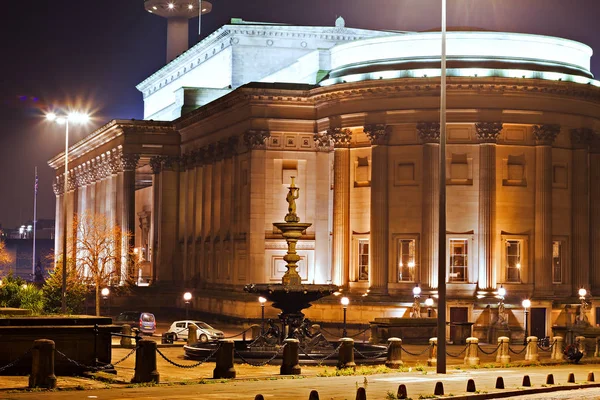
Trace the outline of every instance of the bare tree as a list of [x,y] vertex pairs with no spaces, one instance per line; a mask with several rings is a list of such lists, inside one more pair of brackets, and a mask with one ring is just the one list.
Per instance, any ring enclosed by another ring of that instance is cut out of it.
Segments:
[[120,227],[109,220],[105,215],[85,212],[75,217],[73,231],[75,235],[74,242],[76,263],[79,275],[95,287],[95,303],[96,315],[100,315],[100,295],[102,286],[110,285],[115,280],[119,278],[123,257],[122,245],[129,242],[130,233],[122,231]]
[[2,240],[0,240],[0,267],[2,267],[8,264],[12,263],[13,260],[11,255],[6,248],[6,243]]

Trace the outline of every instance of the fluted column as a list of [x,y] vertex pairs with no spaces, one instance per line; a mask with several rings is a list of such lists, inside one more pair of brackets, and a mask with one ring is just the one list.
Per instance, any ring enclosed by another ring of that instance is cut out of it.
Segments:
[[439,225],[439,152],[440,126],[439,122],[422,122],[417,125],[417,132],[421,141],[423,142],[423,205],[422,216],[421,249],[420,278],[422,283],[431,287],[437,287],[439,237],[438,233]]
[[588,160],[589,154],[589,146],[594,136],[593,130],[582,128],[584,129],[576,129],[571,131],[571,139],[573,147],[572,188],[572,269],[572,294],[576,295],[580,287],[590,288],[590,215],[589,180]]
[[389,186],[388,175],[388,149],[387,142],[389,131],[383,123],[373,125],[365,125],[364,130],[372,143],[372,161],[371,178],[370,239],[371,261],[369,271],[369,277],[371,294],[376,294],[384,295],[388,293],[389,270],[389,207],[388,190]]
[[123,232],[127,232],[131,233],[128,237],[123,239],[122,248],[121,279],[126,279],[127,256],[135,245],[135,221],[136,217],[135,208],[135,173],[139,159],[139,154],[122,154],[121,159],[123,183],[122,184],[123,200],[121,212],[121,228]]
[[55,260],[57,260],[60,255],[62,251],[63,245],[63,237],[62,233],[64,228],[62,223],[63,219],[63,193],[62,185],[60,177],[56,177],[55,181],[53,184],[53,189],[55,196],[56,201],[55,206],[55,236],[54,234],[55,241],[54,252]]
[[600,133],[594,131],[590,154],[590,242],[591,244],[590,275],[592,294],[597,295],[600,291]]
[[[479,270],[478,285],[480,289],[493,288],[496,281],[494,260],[496,237],[495,239],[496,183],[496,142],[502,129],[502,122],[482,122],[475,125],[476,129],[477,137],[480,142],[479,195],[479,211],[478,226],[479,248]],[[503,276],[499,281],[504,281]]]
[[337,285],[344,286],[348,284],[349,265],[350,223],[349,219],[350,201],[350,153],[351,131],[347,129],[337,128],[329,129],[327,133],[333,141],[335,146],[334,155],[334,183],[333,206],[333,283]]
[[551,214],[552,210],[552,144],[560,131],[560,125],[535,125],[533,130],[536,143],[535,188],[535,212],[534,285],[536,298],[552,296],[552,218]]

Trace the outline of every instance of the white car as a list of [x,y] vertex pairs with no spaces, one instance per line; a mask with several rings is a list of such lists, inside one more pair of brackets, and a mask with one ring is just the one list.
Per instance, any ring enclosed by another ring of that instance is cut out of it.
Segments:
[[204,343],[217,340],[224,338],[224,333],[221,331],[214,328],[202,321],[188,320],[174,321],[167,332],[175,334],[175,340],[188,340],[189,328],[190,324],[196,325],[197,329],[197,337],[198,341]]

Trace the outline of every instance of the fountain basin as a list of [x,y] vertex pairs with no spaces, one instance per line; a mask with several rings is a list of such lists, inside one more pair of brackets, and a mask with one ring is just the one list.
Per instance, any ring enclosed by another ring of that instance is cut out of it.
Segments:
[[310,284],[294,285],[272,284],[249,284],[244,287],[244,291],[261,295],[273,303],[272,306],[281,310],[283,315],[294,315],[301,314],[302,310],[310,307],[311,303],[323,297],[329,296],[338,290],[338,286],[330,284]]

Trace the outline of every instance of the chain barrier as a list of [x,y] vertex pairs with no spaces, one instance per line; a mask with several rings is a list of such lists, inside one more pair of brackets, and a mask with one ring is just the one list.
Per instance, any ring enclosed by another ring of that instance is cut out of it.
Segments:
[[371,329],[369,328],[371,327],[367,327],[367,328],[361,331],[354,335],[348,336],[349,338],[353,338],[357,337],[366,332]]
[[538,344],[538,347],[541,351],[546,352],[551,352],[552,350],[552,349],[556,343],[556,341],[554,341],[550,346],[546,347],[542,346],[543,345]]
[[236,350],[234,350],[235,355],[240,358],[243,362],[252,366],[258,367],[266,365],[276,358],[283,350],[284,348],[287,344],[285,344],[279,348],[269,359],[263,362],[257,363],[250,361],[245,358]]
[[469,346],[469,344],[466,344],[463,350],[456,354],[451,354],[450,352],[446,351],[446,354],[451,357],[458,357],[462,355],[466,351]]
[[359,355],[365,359],[376,359],[381,357],[385,355],[387,355],[387,349],[372,356],[369,356],[363,353],[356,349],[354,349],[354,353],[355,352]]
[[320,330],[324,333],[329,334],[327,335],[332,336],[336,338],[342,338],[342,336],[337,334],[335,334],[329,331],[324,328],[321,327]]
[[134,347],[127,355],[118,361],[114,363],[111,364],[114,366],[115,366],[121,363],[127,359],[133,354],[135,353],[138,348],[139,347]]
[[[324,333],[329,334],[327,335],[332,336],[335,338],[341,338],[344,336],[337,334],[335,334],[330,331],[326,330],[326,329],[321,327],[320,330],[321,331]],[[348,335],[345,337],[349,338],[353,338],[357,337],[371,329],[370,326],[353,335]]]
[[20,361],[26,356],[30,353],[33,348],[30,348],[24,353],[20,356],[8,364],[2,367],[0,367],[0,372],[2,372],[7,369],[12,367],[18,363]]
[[431,345],[428,345],[424,350],[418,353],[413,353],[407,350],[406,349],[404,346],[401,346],[401,350],[409,355],[414,356],[420,356],[426,353],[431,347]]
[[247,329],[238,334],[231,336],[223,337],[223,339],[229,339],[237,337],[242,335],[246,333],[252,329],[252,327],[251,327]]
[[59,350],[55,350],[57,354],[64,358],[69,362],[75,365],[80,368],[90,370],[98,370],[105,369],[109,364],[103,367],[91,366],[86,365],[79,362],[70,358]]
[[478,348],[482,353],[487,355],[491,355],[497,352],[501,346],[502,344],[500,343],[495,349],[490,352],[485,351],[478,343]]
[[188,365],[186,365],[180,364],[171,360],[162,353],[159,348],[156,349],[158,354],[166,361],[171,364],[179,368],[188,369],[194,368],[199,366],[210,359],[210,358],[214,356],[221,346],[220,343],[215,349],[215,350],[210,353],[207,357],[194,364]]
[[322,358],[317,358],[310,355],[304,348],[300,347],[299,348],[306,357],[313,361],[317,361],[320,365],[321,364],[326,360],[330,358],[337,353],[338,353],[340,348],[341,348],[342,344],[339,344],[337,348],[336,348],[329,354]]
[[[526,350],[528,346],[526,345],[519,351],[517,351],[513,350],[509,345],[509,351],[516,355],[522,354]],[[527,343],[529,343],[528,341]]]

